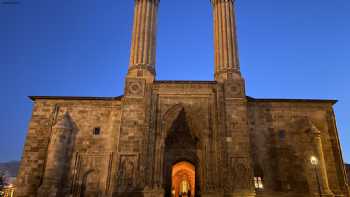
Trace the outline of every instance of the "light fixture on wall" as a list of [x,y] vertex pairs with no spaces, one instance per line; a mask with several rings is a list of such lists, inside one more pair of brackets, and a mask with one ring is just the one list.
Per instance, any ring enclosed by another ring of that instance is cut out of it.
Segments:
[[318,174],[317,169],[319,162],[318,158],[315,156],[311,156],[310,159],[310,161],[313,167],[315,175],[317,180],[318,192],[320,197],[322,196],[321,188]]

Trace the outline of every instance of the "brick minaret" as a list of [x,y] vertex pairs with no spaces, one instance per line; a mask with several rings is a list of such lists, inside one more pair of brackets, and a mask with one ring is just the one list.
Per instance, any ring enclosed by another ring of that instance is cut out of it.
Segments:
[[156,42],[157,16],[157,12],[159,3],[159,0],[135,0],[135,2],[133,28],[132,40],[129,69],[128,77],[149,77],[154,78],[155,72],[155,64]]
[[245,94],[245,83],[240,72],[237,42],[234,6],[234,0],[211,0],[213,9],[214,27],[215,61],[215,79],[222,88],[221,98],[224,106],[221,116],[225,123],[222,129],[222,150],[221,154],[223,158],[221,168],[222,186],[226,196],[238,196],[251,197],[255,196],[254,186],[251,181],[253,178],[253,170],[251,156],[249,132],[248,123],[248,113],[247,100]]
[[211,0],[212,5],[213,9],[214,27],[214,34],[215,56],[215,79],[218,81],[223,81],[232,78],[236,76],[240,77],[239,61],[238,54],[237,40],[236,31],[235,16],[234,5],[234,0]]

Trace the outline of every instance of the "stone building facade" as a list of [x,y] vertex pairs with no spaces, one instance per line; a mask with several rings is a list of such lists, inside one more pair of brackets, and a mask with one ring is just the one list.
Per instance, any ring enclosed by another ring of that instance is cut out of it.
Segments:
[[214,21],[215,51],[215,81],[160,81],[155,78],[155,58],[157,15],[159,0],[135,0],[135,12],[129,70],[126,76],[124,95],[117,97],[59,97],[37,96],[30,97],[34,102],[32,117],[29,127],[18,177],[16,196],[134,196],[159,197],[176,195],[185,188],[193,196],[213,197],[228,196],[238,197],[269,196],[279,197],[284,196],[349,196],[347,182],[333,109],[334,100],[260,99],[250,97],[245,94],[245,82],[240,72],[237,45],[234,4],[233,0],[211,0]]
[[350,181],[350,164],[345,164],[346,171],[347,175],[347,180]]

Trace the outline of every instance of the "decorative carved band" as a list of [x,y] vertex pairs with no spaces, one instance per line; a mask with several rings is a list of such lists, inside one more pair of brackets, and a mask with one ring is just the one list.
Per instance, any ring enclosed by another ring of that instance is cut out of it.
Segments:
[[160,0],[135,0],[136,3],[143,1],[148,1],[152,3],[156,3],[159,4]]
[[128,71],[129,72],[130,72],[134,70],[146,70],[155,75],[156,71],[155,70],[154,65],[130,65]]
[[234,4],[235,0],[210,0],[213,6],[217,4],[217,3],[226,2],[233,2]]

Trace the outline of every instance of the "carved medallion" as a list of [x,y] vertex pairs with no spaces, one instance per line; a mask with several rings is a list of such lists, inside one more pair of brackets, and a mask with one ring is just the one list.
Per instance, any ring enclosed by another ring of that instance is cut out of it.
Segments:
[[240,97],[244,95],[244,89],[242,84],[241,81],[235,80],[236,81],[231,80],[233,81],[227,81],[225,84],[225,96],[229,98],[232,97]]
[[145,81],[141,79],[127,79],[126,88],[126,94],[127,96],[138,97],[144,97]]

